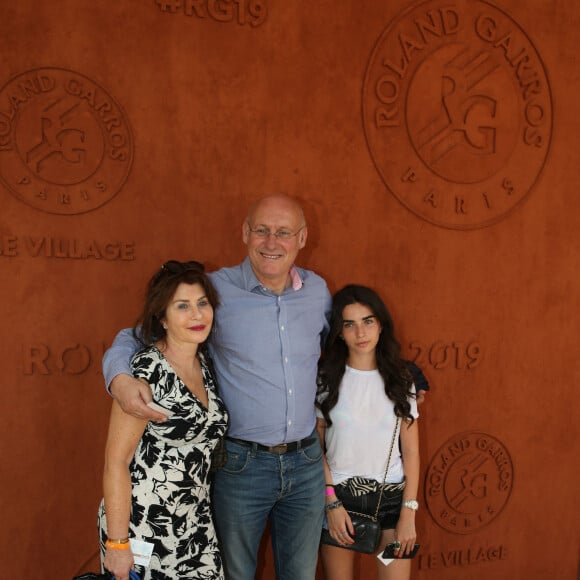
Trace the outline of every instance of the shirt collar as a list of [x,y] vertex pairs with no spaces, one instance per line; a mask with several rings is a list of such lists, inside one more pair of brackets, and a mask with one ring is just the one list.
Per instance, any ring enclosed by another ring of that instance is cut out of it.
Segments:
[[301,277],[296,267],[293,265],[290,270],[291,284],[293,290],[296,291],[301,289],[303,285],[303,282]]
[[[241,265],[244,278],[246,290],[251,291],[264,288],[263,286],[257,278],[251,266],[249,258],[248,256]],[[291,286],[292,290],[296,291],[301,289],[303,285],[303,281],[297,268],[293,265],[290,270]]]

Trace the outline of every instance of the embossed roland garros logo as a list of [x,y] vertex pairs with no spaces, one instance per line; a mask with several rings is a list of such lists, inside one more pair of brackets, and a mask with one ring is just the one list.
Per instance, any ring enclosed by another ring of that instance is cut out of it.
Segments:
[[498,221],[524,199],[534,185],[546,161],[552,133],[552,107],[549,83],[540,57],[524,31],[506,13],[484,0],[459,0],[452,3],[428,1],[416,5],[395,19],[381,35],[370,59],[365,78],[363,96],[363,118],[366,137],[373,160],[385,183],[404,205],[419,216],[439,226],[462,229],[481,227]]
[[42,68],[23,73],[9,81],[0,91],[0,178],[6,187],[17,197],[28,204],[47,212],[63,214],[76,214],[90,211],[109,201],[122,187],[129,173],[133,156],[133,144],[130,130],[124,113],[111,96],[101,87],[86,77],[73,71],[57,68]]
[[475,432],[465,432],[457,435],[448,440],[434,455],[429,464],[425,480],[425,493],[428,510],[436,523],[446,530],[460,534],[469,534],[485,526],[498,516],[507,503],[513,487],[513,463],[505,446],[496,438],[488,434]]

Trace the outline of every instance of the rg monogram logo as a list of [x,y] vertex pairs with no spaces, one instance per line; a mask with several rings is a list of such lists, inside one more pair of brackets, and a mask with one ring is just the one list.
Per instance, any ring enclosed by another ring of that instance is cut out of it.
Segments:
[[437,524],[448,531],[460,534],[469,534],[488,524],[501,512],[511,493],[513,482],[513,466],[511,458],[505,446],[497,439],[489,434],[469,432],[454,436],[437,451],[430,462],[426,476],[426,502],[430,513]]
[[109,201],[121,188],[127,177],[132,163],[133,149],[131,133],[123,111],[107,92],[91,80],[76,72],[57,68],[45,68],[26,72],[9,81],[0,91],[0,178],[11,192],[21,200],[37,208],[51,213],[74,214],[90,211]]
[[394,20],[381,35],[368,64],[363,91],[363,121],[368,145],[377,169],[385,183],[404,205],[420,217],[440,226],[458,229],[483,227],[501,219],[524,199],[535,183],[544,165],[550,144],[552,127],[552,107],[549,83],[540,57],[524,31],[506,14],[485,0],[466,0],[448,5],[429,0],[412,7]]

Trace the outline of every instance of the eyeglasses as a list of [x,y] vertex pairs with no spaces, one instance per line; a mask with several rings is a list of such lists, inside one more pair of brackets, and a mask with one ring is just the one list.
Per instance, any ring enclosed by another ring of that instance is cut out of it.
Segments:
[[180,262],[176,260],[171,260],[164,263],[157,274],[155,280],[158,280],[161,275],[165,272],[172,275],[182,274],[188,271],[197,271],[203,273],[205,272],[205,268],[204,264],[196,261]]
[[277,240],[288,240],[296,236],[305,226],[301,226],[297,231],[293,232],[283,229],[277,230],[276,232],[272,232],[267,228],[260,227],[256,228],[253,228],[248,224],[249,231],[257,237],[261,239],[268,239],[271,235],[275,236]]

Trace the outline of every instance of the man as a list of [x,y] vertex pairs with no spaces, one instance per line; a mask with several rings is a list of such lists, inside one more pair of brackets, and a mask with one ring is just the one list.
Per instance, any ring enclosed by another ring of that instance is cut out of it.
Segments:
[[[271,195],[260,200],[252,206],[242,227],[242,238],[248,249],[248,256],[242,264],[209,274],[220,296],[221,306],[217,309],[209,347],[215,366],[220,393],[230,413],[230,425],[226,442],[228,462],[216,475],[214,483],[214,507],[216,524],[228,578],[232,580],[252,580],[255,576],[260,541],[269,518],[277,580],[314,580],[324,508],[324,478],[319,441],[314,430],[317,363],[323,338],[327,331],[331,299],[325,282],[313,272],[297,268],[293,262],[307,240],[307,228],[302,209],[296,201],[286,195]],[[104,375],[111,392],[127,413],[161,421],[163,417],[145,405],[151,398],[149,388],[130,376],[128,364],[136,346],[125,330],[105,355]]]

